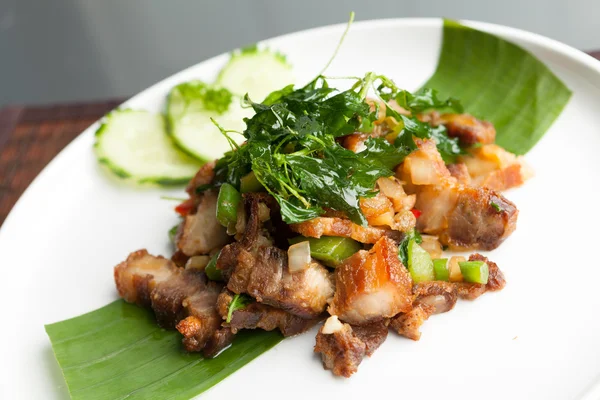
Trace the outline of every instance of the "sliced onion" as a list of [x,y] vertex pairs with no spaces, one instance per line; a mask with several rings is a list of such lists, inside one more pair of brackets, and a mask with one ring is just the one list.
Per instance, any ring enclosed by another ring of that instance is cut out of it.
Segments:
[[339,321],[338,317],[334,315],[328,318],[324,324],[321,333],[326,334],[332,334],[336,332],[340,331],[343,329],[343,325],[341,321]]
[[189,258],[185,265],[186,270],[187,269],[193,269],[204,270],[210,261],[211,257],[209,256],[203,255],[199,255],[201,256],[193,256]]
[[408,167],[411,175],[411,180],[414,185],[432,185],[440,183],[440,175],[436,167],[435,162],[427,158],[415,157],[410,157],[405,160],[405,168]]
[[407,196],[400,182],[394,178],[383,177],[378,179],[377,183],[379,188],[382,193],[392,201],[395,213],[399,211],[404,208],[404,202]]
[[466,261],[466,258],[461,256],[454,256],[450,258],[448,263],[449,275],[449,282],[463,282],[463,277],[458,263]]
[[289,271],[292,273],[300,271],[307,269],[310,265],[311,261],[310,248],[310,244],[308,241],[304,241],[290,246],[288,250],[288,263]]

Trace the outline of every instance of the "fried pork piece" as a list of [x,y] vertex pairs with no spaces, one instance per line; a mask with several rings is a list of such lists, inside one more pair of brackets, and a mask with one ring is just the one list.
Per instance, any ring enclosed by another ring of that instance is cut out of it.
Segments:
[[187,215],[184,220],[180,225],[176,237],[176,241],[177,249],[187,256],[202,255],[209,254],[211,250],[217,249],[226,244],[230,240],[225,228],[216,220],[217,192],[213,190],[203,192],[195,213]]
[[449,311],[453,308],[457,300],[457,287],[451,283],[438,281],[419,283],[413,287],[414,300],[412,309],[405,313],[401,313],[390,320],[390,327],[399,334],[416,341],[420,339],[421,334],[419,329],[424,322],[433,314],[442,313]]
[[460,157],[460,160],[466,167],[474,185],[487,187],[491,189],[500,191],[520,186],[533,175],[533,171],[526,163],[523,157],[515,155],[494,144],[487,144],[469,151],[469,155]]
[[402,239],[402,233],[390,229],[379,227],[374,227],[370,226],[364,227],[354,223],[348,219],[333,217],[318,217],[307,221],[290,225],[290,228],[295,232],[307,237],[319,238],[322,236],[334,236],[351,238],[362,243],[366,243],[373,244],[383,237],[389,237],[398,241]]
[[412,301],[412,281],[406,269],[398,258],[398,247],[391,239],[381,238],[370,251],[362,250],[347,258],[335,271],[336,289],[334,297],[328,310],[331,315],[337,315],[343,321],[358,325],[362,325],[377,321],[394,316],[400,312],[406,312],[410,310]]
[[421,232],[438,236],[441,243],[457,249],[478,249],[491,250],[499,246],[515,229],[518,213],[516,206],[497,192],[484,187],[472,187],[461,184],[448,171],[433,141],[416,139],[416,143],[419,149],[408,156],[402,165],[396,170],[400,178],[407,183],[406,191],[417,195],[416,208],[420,210],[421,214],[417,221],[417,229]]
[[466,185],[471,185],[471,176],[469,175],[469,171],[467,167],[464,163],[459,163],[455,164],[446,165],[452,177],[456,178],[459,183]]
[[453,283],[456,287],[458,295],[461,299],[473,300],[477,298],[488,291],[497,291],[501,290],[505,287],[506,282],[503,274],[496,264],[485,257],[477,253],[475,253],[469,257],[469,261],[482,261],[487,263],[489,271],[488,283],[484,285],[484,284],[461,282]]
[[208,342],[214,343],[211,352],[218,352],[217,344],[228,345],[223,341],[215,337],[221,324],[221,318],[217,311],[216,306],[217,297],[222,289],[222,285],[212,282],[208,282],[204,273],[197,270],[179,268],[171,261],[162,257],[151,256],[146,250],[139,250],[129,255],[127,260],[116,266],[114,272],[115,282],[120,295],[126,301],[150,308],[154,311],[159,325],[168,329],[176,328],[184,335],[183,344],[187,351],[202,351]]
[[432,126],[445,125],[449,137],[457,137],[462,146],[471,146],[475,144],[485,144],[494,143],[496,134],[495,128],[490,122],[477,119],[469,114],[440,114],[436,111],[418,116],[421,121],[430,123]]
[[362,361],[365,355],[371,356],[376,349],[384,342],[387,337],[388,330],[386,324],[382,321],[372,324],[360,327],[353,327],[347,323],[343,323],[335,316],[331,316],[327,320],[316,336],[316,343],[314,351],[321,354],[322,361],[325,369],[329,369],[337,376],[349,377],[357,371],[358,366]]
[[255,298],[258,302],[270,305],[304,318],[316,318],[324,311],[328,301],[333,295],[333,286],[331,275],[325,267],[318,263],[313,262],[304,270],[292,273],[289,271],[288,264],[287,252],[272,246],[267,247],[259,247],[254,254],[244,249],[239,251],[235,268],[227,284],[228,289],[236,293],[246,293]]
[[248,196],[244,198],[247,203],[247,221],[244,233],[240,241],[229,244],[222,249],[217,262],[217,268],[221,270],[228,281],[227,288],[235,293],[246,293],[255,298],[258,302],[273,306],[298,316],[309,319],[318,317],[325,309],[327,302],[333,295],[333,284],[330,272],[320,264],[314,261],[303,270],[291,273],[288,267],[287,252],[274,246],[269,238],[269,234],[262,227],[260,216],[261,202],[264,206],[266,199],[262,196]]
[[[229,325],[230,330],[235,333],[242,329],[262,329],[268,331],[279,329],[284,336],[293,336],[304,332],[316,325],[322,318],[308,319],[302,318],[277,308],[261,303],[255,302],[248,305],[244,308],[233,311]],[[217,309],[223,320],[227,318],[230,304],[233,298],[233,293],[225,289],[219,296],[217,303]]]

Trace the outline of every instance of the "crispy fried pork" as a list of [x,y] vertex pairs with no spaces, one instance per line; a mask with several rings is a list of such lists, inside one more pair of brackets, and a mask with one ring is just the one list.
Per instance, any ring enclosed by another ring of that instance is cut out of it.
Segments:
[[318,238],[322,236],[335,236],[351,238],[362,243],[374,244],[382,237],[389,237],[395,240],[400,240],[402,237],[402,233],[387,228],[368,226],[365,227],[354,223],[348,219],[333,217],[318,217],[307,221],[290,225],[292,230],[304,236]]
[[497,192],[484,187],[472,187],[461,184],[448,171],[433,141],[416,139],[419,150],[412,153],[397,170],[399,177],[407,183],[406,190],[417,195],[417,201],[415,207],[422,212],[417,221],[417,229],[421,232],[438,236],[441,243],[457,249],[479,249],[490,250],[499,246],[515,229],[518,213],[516,206]]
[[176,328],[184,335],[183,344],[187,351],[201,351],[217,332],[221,324],[221,318],[217,311],[216,306],[217,297],[222,289],[222,285],[215,282],[209,282],[203,272],[192,269],[183,269],[178,267],[171,261],[162,257],[151,256],[146,250],[139,250],[129,255],[126,260],[115,267],[114,274],[115,282],[120,295],[124,300],[152,309],[155,313],[159,325],[168,329]]
[[268,233],[263,229],[261,220],[259,216],[261,204],[265,205],[265,196],[246,196],[245,201],[247,205],[247,221],[244,233],[240,241],[229,244],[222,249],[217,262],[217,268],[222,270],[228,281],[227,285],[228,289],[235,293],[245,293],[255,298],[258,302],[280,308],[295,315],[309,319],[318,317],[324,311],[328,300],[333,296],[333,284],[330,272],[323,266],[314,260],[307,268],[300,271],[290,272],[288,265],[287,252],[273,245]]
[[314,318],[319,316],[324,310],[334,291],[331,276],[327,269],[317,262],[312,262],[307,269],[292,273],[289,270],[288,265],[287,252],[272,246],[267,247],[259,247],[254,254],[243,249],[238,253],[237,264],[227,284],[228,289],[236,293],[247,293],[253,297],[259,302],[280,308],[295,315],[306,318]]
[[460,157],[460,161],[464,164],[474,185],[479,186],[484,186],[494,190],[500,191],[520,186],[533,175],[532,169],[527,164],[522,156],[517,156],[494,144],[487,144],[477,148],[471,149],[468,155]]
[[[280,309],[262,303],[254,302],[241,309],[235,310],[231,315],[231,319],[229,323],[229,327],[233,333],[237,333],[240,329],[262,329],[268,331],[279,329],[284,336],[293,336],[304,332],[316,325],[322,318],[306,319],[289,313]],[[217,308],[223,320],[227,318],[230,304],[233,298],[233,293],[225,289],[219,296],[217,303]]]
[[433,314],[442,313],[449,311],[453,308],[457,300],[457,289],[455,285],[451,283],[439,281],[433,281],[431,282],[424,282],[413,286],[414,301],[413,302],[413,307],[409,312],[399,314],[390,320],[390,327],[401,335],[416,341],[419,340],[421,335],[420,330],[421,325]]
[[361,325],[391,317],[401,312],[406,312],[410,310],[412,301],[412,294],[411,290],[412,282],[409,274],[398,257],[398,247],[393,241],[387,238],[382,238],[375,244],[371,250],[361,250],[348,258],[336,268],[335,275],[336,282],[335,289],[335,295],[328,310],[331,315],[337,315],[342,320],[352,324]]
[[316,343],[314,351],[321,354],[324,368],[331,370],[337,376],[349,377],[357,371],[358,366],[362,361],[365,355],[371,356],[376,349],[384,342],[387,337],[388,329],[385,322],[381,321],[369,325],[358,327],[343,323],[335,316],[330,316],[316,336]]
[[209,190],[204,192],[199,201],[196,212],[185,216],[184,220],[180,225],[176,237],[176,241],[177,249],[187,256],[201,255],[208,254],[213,250],[217,249],[229,242],[229,238],[224,227],[216,220],[217,191]]
[[418,116],[423,122],[427,122],[434,126],[443,125],[445,126],[449,137],[457,137],[462,146],[471,146],[475,144],[485,144],[494,143],[496,135],[495,127],[490,122],[477,119],[469,114],[454,114],[450,113],[442,114],[435,111]]

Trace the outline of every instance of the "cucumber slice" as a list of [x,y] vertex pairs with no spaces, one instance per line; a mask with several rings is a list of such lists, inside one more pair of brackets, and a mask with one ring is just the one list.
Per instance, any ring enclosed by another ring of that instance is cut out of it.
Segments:
[[201,164],[174,147],[171,140],[165,130],[165,122],[163,116],[145,111],[140,111],[127,109],[113,111],[106,116],[103,123],[96,132],[95,149],[98,161],[119,177],[141,183],[153,183],[161,185],[169,185],[186,183],[193,177]]
[[[224,129],[241,132],[245,129],[244,117],[252,117],[253,110],[249,108],[242,108],[240,99],[225,89],[216,86],[208,85],[200,81],[191,81],[179,85],[173,88],[168,96],[167,111],[168,131],[178,147],[191,156],[203,162],[210,161],[221,157],[232,148],[226,138],[211,120],[211,117],[220,124]],[[239,144],[245,140],[242,135],[233,132],[228,135]]]
[[292,68],[283,55],[274,51],[267,49],[259,50],[255,45],[232,53],[231,57],[228,63],[221,71],[217,79],[217,83],[227,88],[232,92],[242,97],[247,93],[252,101],[257,102],[261,102],[265,99],[267,95],[276,90],[279,90],[290,84],[294,83],[294,77]]

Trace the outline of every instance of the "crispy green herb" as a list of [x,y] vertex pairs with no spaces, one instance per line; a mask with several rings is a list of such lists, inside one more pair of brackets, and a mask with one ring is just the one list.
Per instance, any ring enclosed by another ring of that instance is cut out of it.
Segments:
[[399,246],[399,257],[405,267],[408,267],[408,247],[410,242],[414,240],[418,244],[422,244],[422,239],[420,234],[417,230],[413,228],[412,230],[406,233],[404,237]]
[[496,203],[492,201],[491,200],[490,205],[498,212],[502,212],[503,210],[500,205],[499,205]]
[[[367,222],[359,207],[359,198],[373,196],[375,183],[378,178],[393,175],[392,169],[402,161],[415,148],[413,136],[433,138],[440,144],[440,149],[449,157],[461,153],[455,139],[448,139],[443,127],[434,128],[411,117],[392,113],[405,125],[394,146],[382,138],[371,138],[366,143],[366,149],[358,153],[346,150],[335,139],[358,131],[371,129],[377,115],[365,101],[366,93],[374,87],[380,97],[390,100],[401,92],[392,81],[383,76],[368,72],[363,79],[357,79],[351,89],[341,92],[331,88],[323,76],[318,77],[307,85],[294,91],[292,85],[270,94],[262,104],[252,102],[247,96],[244,101],[257,113],[246,121],[246,144],[240,147],[232,143],[233,151],[226,154],[216,165],[216,180],[240,187],[242,178],[253,172],[256,179],[280,203],[283,220],[287,223],[298,223],[318,216],[327,208],[345,212],[353,222],[363,225]],[[414,109],[458,107],[454,101],[439,101],[433,91],[426,91],[407,100]],[[409,99],[406,91],[402,94],[403,98]]]
[[235,294],[229,306],[226,321],[227,323],[231,322],[231,318],[234,311],[245,308],[249,304],[253,302],[253,300],[250,296],[243,294]]
[[445,100],[439,99],[435,90],[427,88],[421,89],[414,94],[398,88],[394,82],[385,77],[381,77],[381,83],[377,89],[380,98],[386,102],[394,100],[402,107],[411,113],[411,117],[399,113],[392,107],[386,107],[386,114],[393,117],[404,125],[396,139],[395,146],[402,146],[411,151],[417,149],[412,136],[424,139],[433,139],[436,143],[439,152],[446,163],[455,163],[457,157],[465,152],[460,148],[458,138],[449,138],[446,129],[443,125],[434,127],[417,119],[417,114],[427,111],[437,110],[442,111],[450,111],[461,113],[463,108],[460,102],[452,97]]

